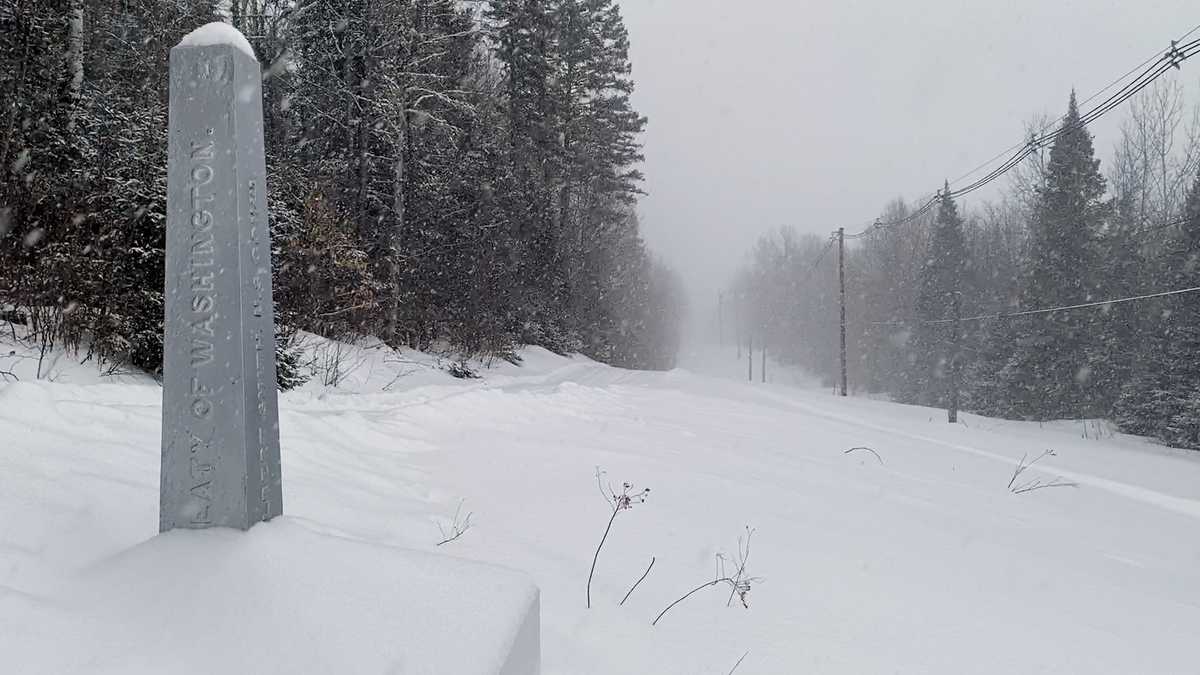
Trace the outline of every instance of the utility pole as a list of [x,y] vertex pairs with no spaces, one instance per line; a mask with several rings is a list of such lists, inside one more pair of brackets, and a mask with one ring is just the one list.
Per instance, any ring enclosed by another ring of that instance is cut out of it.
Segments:
[[961,383],[961,360],[960,356],[961,346],[961,302],[962,296],[961,291],[955,291],[952,295],[952,319],[950,382],[948,422],[952,424],[957,423],[958,419],[959,399]]
[[719,346],[724,347],[724,330],[723,315],[724,293],[725,292],[721,291],[718,294],[718,299],[717,316],[719,339]]
[[734,332],[735,343],[737,347],[737,359],[740,360],[741,356],[741,336],[741,311],[743,303],[741,292],[734,295],[734,299],[735,305],[733,310]]
[[846,331],[846,303],[844,257],[845,252],[844,239],[844,228],[839,227],[837,231],[838,245],[838,265],[840,308],[840,395],[844,397],[848,395],[847,374]]
[[753,384],[753,344],[752,333],[748,338],[747,352],[748,372],[748,381]]
[[761,363],[760,372],[761,378],[761,382],[765,384],[767,380],[766,361],[767,351],[765,339],[762,346]]

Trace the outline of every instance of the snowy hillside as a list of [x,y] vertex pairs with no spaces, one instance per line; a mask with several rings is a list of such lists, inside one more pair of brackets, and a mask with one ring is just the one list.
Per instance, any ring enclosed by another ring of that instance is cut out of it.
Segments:
[[[731,350],[690,354],[687,370],[662,373],[623,371],[530,348],[521,367],[499,362],[475,380],[452,379],[425,355],[313,343],[312,363],[342,362],[340,388],[324,387],[320,376],[280,400],[286,518],[262,527],[273,538],[339,537],[380,549],[432,552],[524,571],[541,588],[543,673],[728,673],[744,655],[736,673],[1195,673],[1194,629],[1200,614],[1200,454],[1159,447],[1091,423],[1026,424],[965,416],[965,424],[947,426],[942,411],[829,395],[782,371],[772,377],[790,384],[750,384]],[[15,372],[0,387],[0,671],[47,673],[48,650],[69,651],[84,635],[31,633],[39,625],[86,627],[55,599],[56,589],[90,579],[103,584],[105,566],[157,534],[161,389],[145,376],[107,377],[62,357],[48,365],[53,382],[34,378],[36,361],[10,341],[1,343],[0,369]],[[342,617],[318,614],[354,606],[357,622],[380,616],[373,631],[383,650],[413,638],[413,621],[392,627],[387,616],[404,616],[404,596],[379,598],[379,608],[321,596],[330,589],[316,585],[290,605],[314,632],[291,637],[303,644],[335,635]],[[726,554],[728,572],[748,525],[754,528],[745,575],[753,578],[744,606],[724,585],[700,590],[650,624],[667,605],[714,577],[717,553]],[[652,488],[647,500],[619,513],[596,564],[591,610],[585,609],[588,570],[612,509],[597,487],[596,466],[604,469],[604,484]],[[134,592],[110,606],[115,620],[143,611],[155,594]],[[463,651],[484,638],[441,624],[429,630]],[[1076,484],[1014,494],[1009,484],[1019,461],[1053,451],[1011,482],[1014,489],[1057,481]],[[147,586],[168,589],[169,570],[145,569]],[[471,605],[464,589],[439,589],[449,604]],[[622,607],[618,605],[654,557],[654,566]],[[201,663],[179,663],[179,672],[205,672]],[[312,673],[338,672],[327,663],[311,663]],[[177,613],[221,611],[204,603]],[[351,578],[363,559],[346,562]],[[120,653],[106,667],[120,673]]]

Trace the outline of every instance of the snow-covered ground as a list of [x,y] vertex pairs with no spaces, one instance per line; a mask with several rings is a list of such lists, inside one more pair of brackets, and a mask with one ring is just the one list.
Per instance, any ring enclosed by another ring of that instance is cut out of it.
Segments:
[[[748,384],[732,349],[689,352],[684,369],[664,374],[625,371],[529,348],[521,368],[501,362],[476,380],[453,380],[428,356],[314,343],[317,365],[343,362],[339,388],[324,387],[320,377],[280,401],[286,519],[266,526],[289,537],[308,532],[384,547],[444,554],[525,571],[541,589],[543,673],[728,673],[744,655],[736,673],[1197,673],[1194,630],[1200,621],[1200,454],[1162,448],[1091,423],[1026,424],[964,416],[964,425],[947,425],[942,411],[830,395],[784,369],[770,369],[771,384]],[[48,366],[53,382],[34,379],[24,348],[2,342],[0,368],[22,377],[0,385],[0,672],[40,672],[22,612],[70,614],[47,598],[52,589],[90,578],[156,534],[161,390],[145,376],[107,377],[62,357]],[[755,528],[746,572],[755,577],[744,608],[721,587],[700,590],[650,626],[662,608],[714,575],[716,554],[734,555],[747,525]],[[591,610],[585,609],[585,586],[592,557],[612,510],[596,485],[597,466],[611,483],[653,488],[646,502],[618,514],[597,563]],[[1014,494],[1007,488],[1018,460],[1054,450],[1016,482],[1062,480],[1079,485]],[[460,538],[437,547],[461,502],[471,526]],[[297,598],[288,611],[334,611],[347,603]],[[68,651],[80,636],[60,634],[39,638]],[[136,613],[148,594],[131,593],[130,606],[113,607],[115,614]],[[623,606],[617,605],[654,556],[655,566]],[[160,587],[172,570],[146,569],[147,585]],[[412,641],[411,623],[375,633]],[[308,625],[336,627],[345,616],[311,616]],[[454,634],[464,650],[483,636]],[[180,663],[179,672],[204,672],[202,663]],[[329,663],[312,663],[310,672],[331,672]],[[296,641],[322,640],[317,629]],[[455,626],[430,626],[442,636]]]

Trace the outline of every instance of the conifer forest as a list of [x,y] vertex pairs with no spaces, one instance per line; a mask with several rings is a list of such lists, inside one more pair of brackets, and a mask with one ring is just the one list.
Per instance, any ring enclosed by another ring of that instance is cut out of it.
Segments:
[[642,244],[635,207],[641,188],[639,136],[648,121],[631,106],[632,81],[627,32],[614,0],[464,3],[453,0],[184,1],[2,0],[0,9],[0,304],[9,317],[33,324],[45,343],[83,347],[97,357],[156,372],[162,359],[168,52],[189,29],[222,18],[246,34],[264,68],[265,130],[281,374],[289,371],[288,335],[300,329],[329,338],[372,335],[390,346],[450,350],[459,354],[510,357],[520,345],[538,345],[560,353],[577,352],[620,367],[672,368],[680,332],[682,295],[674,273]]

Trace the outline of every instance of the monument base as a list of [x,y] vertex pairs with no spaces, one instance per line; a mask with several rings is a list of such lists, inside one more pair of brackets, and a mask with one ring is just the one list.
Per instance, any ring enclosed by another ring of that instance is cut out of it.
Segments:
[[256,526],[246,533],[223,529],[171,532],[157,537],[86,572],[54,612],[32,612],[24,639],[32,639],[5,667],[13,672],[95,673],[341,673],[493,675],[537,675],[540,667],[539,595],[535,586],[522,573],[448,557],[381,546],[313,532],[285,517]]

